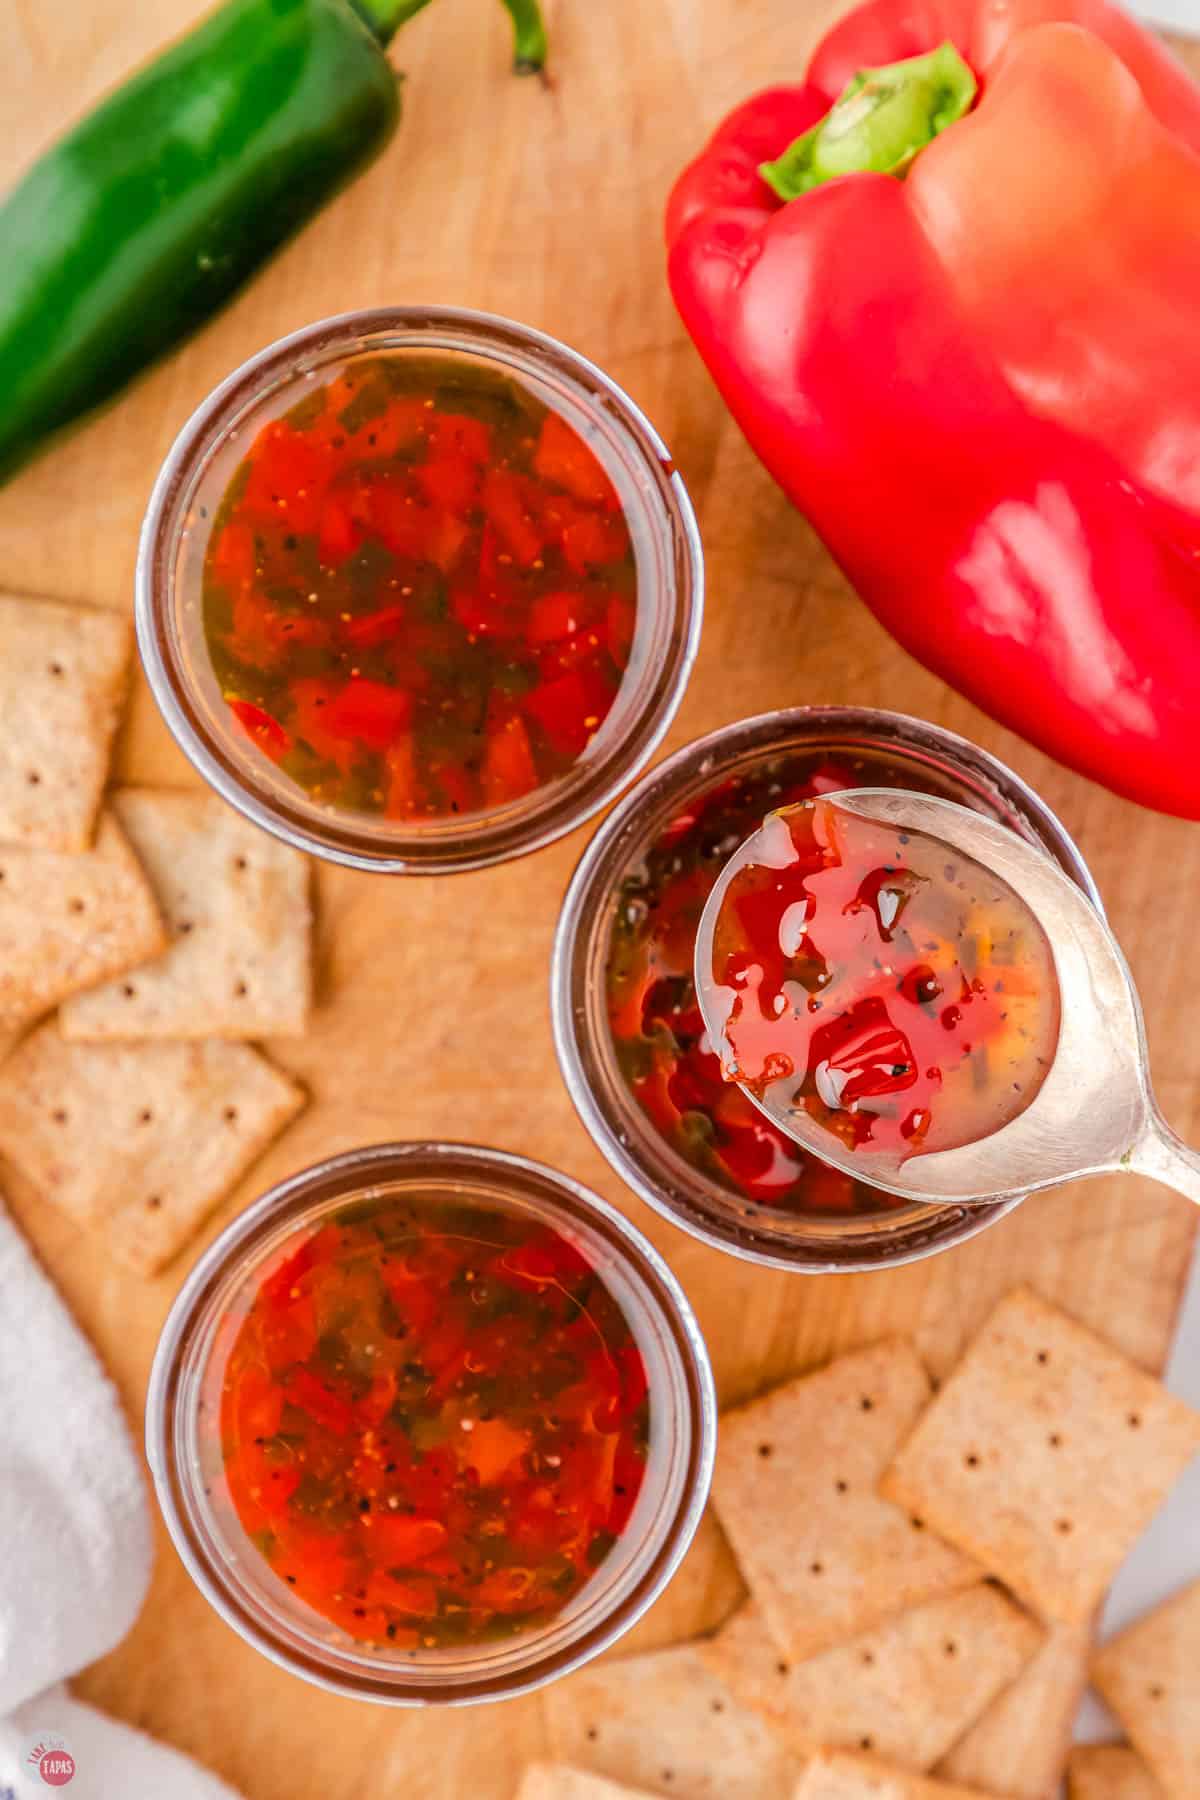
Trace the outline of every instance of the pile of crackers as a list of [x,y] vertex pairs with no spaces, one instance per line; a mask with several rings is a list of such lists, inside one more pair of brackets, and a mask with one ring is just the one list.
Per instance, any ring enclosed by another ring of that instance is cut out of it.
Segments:
[[107,789],[111,753],[127,687],[133,635],[125,618],[86,607],[0,596],[0,1154],[49,1199],[85,1227],[103,1228],[105,1246],[142,1272],[155,1272],[187,1242],[206,1215],[304,1104],[303,1090],[248,1041],[305,1030],[311,1001],[311,916],[307,860],[243,821],[215,797],[190,790]]
[[527,1770],[518,1800],[915,1800],[1050,1800],[1056,1796],[1087,1671],[1126,1729],[1133,1744],[1075,1750],[1068,1773],[1073,1800],[1177,1800],[1200,1795],[1200,1584],[1091,1655],[1091,1627],[1112,1575],[1200,1445],[1200,1417],[1110,1345],[1026,1289],[1000,1303],[938,1392],[910,1343],[894,1340],[846,1356],[722,1417],[712,1498],[749,1593],[715,1637],[589,1669],[547,1690],[544,1703],[553,1761]]

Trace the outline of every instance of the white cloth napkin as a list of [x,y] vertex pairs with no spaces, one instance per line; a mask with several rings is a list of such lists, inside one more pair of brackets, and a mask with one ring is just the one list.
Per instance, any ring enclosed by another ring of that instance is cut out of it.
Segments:
[[34,1794],[48,1800],[56,1789],[42,1780],[30,1758],[43,1746],[51,1748],[61,1739],[76,1771],[62,1790],[66,1800],[240,1800],[234,1791],[191,1758],[77,1700],[59,1687],[51,1689],[0,1723],[0,1800],[25,1800]]
[[[152,1532],[141,1467],[112,1384],[14,1225],[0,1206],[0,1800],[29,1800],[61,1784],[72,1800],[236,1800],[231,1790],[188,1758],[72,1699],[60,1683],[116,1645],[130,1629],[145,1598],[152,1564]],[[47,1780],[29,1756],[36,1742],[74,1763],[74,1773],[64,1782]]]

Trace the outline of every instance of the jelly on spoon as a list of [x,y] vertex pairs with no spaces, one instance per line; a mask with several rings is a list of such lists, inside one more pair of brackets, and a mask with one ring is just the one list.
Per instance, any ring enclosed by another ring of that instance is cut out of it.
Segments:
[[712,891],[696,937],[696,988],[708,1032],[726,1072],[782,1130],[826,1161],[908,1199],[983,1203],[1047,1187],[1077,1175],[1136,1169],[1200,1200],[1200,1159],[1167,1128],[1150,1094],[1140,1007],[1121,951],[1087,897],[1036,847],[994,821],[945,800],[900,790],[870,789],[829,796],[775,813],[733,854]]

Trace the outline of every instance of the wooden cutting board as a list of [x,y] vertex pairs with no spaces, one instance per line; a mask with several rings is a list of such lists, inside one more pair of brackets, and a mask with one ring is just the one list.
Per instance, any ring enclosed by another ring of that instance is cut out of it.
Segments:
[[[1119,802],[998,729],[899,651],[875,624],[741,441],[674,315],[663,277],[660,216],[670,179],[723,112],[757,86],[798,73],[837,0],[551,0],[553,74],[547,83],[508,77],[506,21],[495,0],[439,0],[401,35],[407,117],[390,151],[218,321],[113,409],[0,492],[0,588],[130,607],[137,525],[159,462],[189,411],[234,364],[281,334],[334,311],[401,301],[448,302],[511,314],[556,334],[603,364],[648,411],[673,449],[698,506],[708,556],[709,602],[700,661],[667,748],[744,714],[795,703],[855,702],[918,713],[983,742],[1038,788],[1081,843],[1142,988],[1160,1097],[1177,1130],[1200,1129],[1200,1039],[1193,957],[1200,829]],[[1195,1216],[1186,1202],[1133,1180],[1085,1185],[1036,1200],[961,1250],[891,1274],[807,1279],[754,1269],[705,1249],[652,1215],[614,1178],[577,1121],[557,1073],[547,1017],[546,972],[559,900],[588,829],[524,861],[453,880],[373,878],[324,868],[320,876],[320,1006],[308,1039],[270,1048],[310,1086],[313,1104],[216,1216],[205,1239],[268,1183],[328,1152],[385,1137],[460,1136],[530,1153],[583,1179],[625,1208],[668,1256],[698,1308],[726,1400],[885,1332],[912,1332],[936,1372],[945,1369],[992,1300],[1027,1279],[1151,1367],[1162,1366],[1188,1258]],[[254,1800],[352,1800],[403,1792],[407,1800],[506,1800],[542,1739],[537,1699],[450,1715],[392,1712],[321,1695],[256,1656],[208,1610],[162,1535],[152,1596],[131,1636],[75,1684],[83,1696],[197,1754]],[[83,107],[201,12],[199,0],[98,0],[53,17],[27,0],[0,9],[0,181],[5,181]],[[151,1283],[133,1277],[13,1179],[5,1184],[16,1212],[118,1381],[136,1430],[158,1328],[191,1256]],[[648,1647],[711,1625],[738,1593],[726,1550],[714,1528],[635,1640]],[[120,780],[183,784],[192,780],[139,681],[117,757]]]

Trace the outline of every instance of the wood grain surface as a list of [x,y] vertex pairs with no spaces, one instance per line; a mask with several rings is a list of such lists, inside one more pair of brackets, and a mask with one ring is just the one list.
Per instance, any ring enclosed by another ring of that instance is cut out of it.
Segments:
[[[649,412],[672,447],[697,503],[708,557],[709,601],[700,659],[667,748],[735,718],[782,704],[848,702],[910,710],[977,739],[1012,764],[1062,816],[1090,861],[1143,993],[1156,1075],[1165,1110],[1181,1133],[1200,1129],[1200,1034],[1193,1029],[1195,896],[1200,887],[1200,830],[1118,801],[998,729],[899,651],[875,624],[741,441],[676,319],[664,281],[660,215],[670,179],[722,113],[754,87],[795,74],[835,6],[813,0],[549,0],[554,72],[547,82],[509,78],[506,19],[494,0],[440,0],[402,33],[395,56],[406,72],[406,121],[388,153],[217,321],[113,408],[0,492],[0,589],[130,606],[138,522],[161,457],[191,409],[234,364],[281,334],[328,313],[391,302],[439,301],[509,313],[556,334],[603,364]],[[1185,1201],[1133,1180],[1086,1184],[1036,1200],[964,1248],[896,1273],[807,1279],[753,1269],[707,1250],[648,1213],[612,1175],[577,1121],[555,1066],[547,1014],[547,965],[559,901],[588,829],[526,860],[445,883],[320,871],[319,1008],[309,1037],[268,1047],[311,1088],[312,1105],[215,1217],[204,1241],[266,1184],[328,1152],[387,1137],[459,1136],[529,1153],[584,1179],[628,1211],[669,1257],[698,1308],[726,1400],[888,1331],[911,1331],[936,1373],[947,1367],[991,1300],[1026,1278],[1151,1368],[1162,1364],[1188,1257],[1195,1214]],[[75,1683],[81,1695],[197,1754],[254,1800],[347,1800],[403,1792],[407,1800],[506,1800],[543,1737],[537,1699],[455,1714],[395,1712],[321,1695],[245,1648],[204,1604],[162,1534],[152,1595],[131,1637]],[[200,13],[199,0],[98,0],[63,13],[14,0],[0,9],[0,180],[5,181],[91,100]],[[155,1281],[138,1280],[14,1180],[5,1182],[14,1210],[116,1377],[136,1430],[158,1327],[194,1251]],[[688,1567],[633,1640],[641,1648],[712,1625],[738,1592],[717,1529],[707,1526]],[[177,784],[193,781],[139,680],[117,754],[119,779]]]

